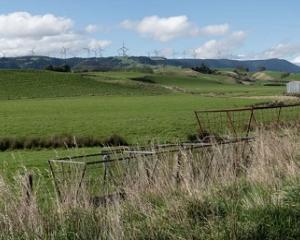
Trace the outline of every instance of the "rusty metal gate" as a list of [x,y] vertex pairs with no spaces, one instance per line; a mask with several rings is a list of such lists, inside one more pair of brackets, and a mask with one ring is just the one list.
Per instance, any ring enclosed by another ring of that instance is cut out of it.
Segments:
[[212,136],[222,138],[226,136],[229,136],[237,138],[244,137],[248,137],[252,131],[258,127],[263,126],[268,127],[266,126],[294,125],[298,124],[300,119],[300,104],[290,104],[292,105],[269,106],[252,107],[227,109],[195,111],[195,114],[199,128],[199,136],[203,139],[208,138]]

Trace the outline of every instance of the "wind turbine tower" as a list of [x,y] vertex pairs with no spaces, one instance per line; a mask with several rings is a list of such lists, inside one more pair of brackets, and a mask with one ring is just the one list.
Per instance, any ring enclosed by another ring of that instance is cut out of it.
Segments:
[[31,56],[35,56],[35,48],[32,48],[30,52],[31,54]]
[[153,52],[155,57],[158,57],[160,55],[160,51],[158,50],[154,50]]
[[84,49],[87,53],[87,58],[90,58],[90,54],[91,50],[90,48],[83,48],[83,51]]
[[99,47],[98,50],[98,55],[99,57],[103,57],[103,55],[104,49],[101,47]]
[[127,57],[127,53],[129,50],[125,45],[124,41],[123,40],[123,44],[121,48],[119,50],[118,48],[119,54],[120,55],[123,57]]
[[92,49],[92,50],[94,53],[95,58],[97,58],[98,54],[98,49],[94,48],[96,49]]
[[62,51],[61,52],[64,60],[66,60],[67,56],[67,53],[69,49],[65,47],[62,47]]

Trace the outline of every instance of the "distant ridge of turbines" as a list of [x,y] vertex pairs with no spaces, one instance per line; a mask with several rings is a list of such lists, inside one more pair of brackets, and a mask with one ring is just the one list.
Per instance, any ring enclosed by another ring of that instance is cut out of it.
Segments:
[[[51,53],[51,57],[64,59],[65,60],[69,58],[103,58],[104,54],[105,48],[100,46],[98,47],[92,47],[88,46],[77,49],[66,46],[62,46],[55,54],[55,51],[48,51],[45,55],[45,53],[41,54],[41,52],[45,52],[45,50],[38,49],[34,47],[28,51],[29,55],[28,54],[20,55],[15,54],[16,57],[29,56],[36,57],[41,56],[50,57]],[[196,50],[184,50],[181,52],[171,49],[169,51],[154,49],[155,50],[145,52],[145,55],[139,55],[144,56],[151,58],[158,59],[168,58],[179,59],[185,59],[189,54],[191,58],[197,59],[198,55]],[[130,49],[128,47],[123,40],[121,47],[116,50],[117,56],[122,57],[129,57],[129,53]],[[15,57],[9,53],[10,50],[0,50],[0,57],[5,58],[8,54],[10,57]]]

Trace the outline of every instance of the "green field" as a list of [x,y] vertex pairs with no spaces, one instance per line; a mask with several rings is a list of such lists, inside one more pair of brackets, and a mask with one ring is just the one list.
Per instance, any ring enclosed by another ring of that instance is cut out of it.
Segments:
[[0,135],[11,137],[40,136],[47,136],[63,134],[71,134],[76,136],[93,135],[99,137],[106,137],[115,133],[125,137],[130,143],[143,143],[149,140],[156,139],[162,141],[182,139],[186,138],[188,134],[195,133],[196,127],[193,111],[200,109],[234,107],[248,105],[258,101],[246,99],[246,100],[235,98],[214,98],[191,95],[178,94],[167,96],[142,96],[124,97],[119,96],[109,97],[85,97],[50,99],[18,100],[2,101],[0,108],[0,116],[3,122],[3,126],[0,130]]
[[2,70],[0,73],[0,99],[6,100],[13,99],[40,98],[74,97],[77,96],[92,96],[96,95],[100,96],[115,95],[148,95],[167,94],[169,91],[159,86],[140,84],[130,80],[126,83],[118,82],[120,83],[105,81],[100,81],[104,79],[95,79],[83,74],[61,73],[42,71],[20,70]]
[[[116,134],[125,138],[127,142],[134,144],[138,143],[143,144],[153,141],[166,142],[186,141],[188,135],[196,133],[197,127],[193,111],[203,109],[247,106],[259,102],[265,102],[262,96],[282,95],[286,87],[281,86],[262,86],[265,81],[261,80],[250,86],[239,84],[232,77],[220,74],[214,75],[201,74],[188,70],[173,68],[164,68],[152,73],[126,72],[65,73],[27,70],[10,70],[0,71],[0,115],[1,123],[0,138],[26,138],[37,137],[48,138],[66,134],[79,137],[91,136],[99,138],[103,138]],[[44,161],[55,156],[54,150],[43,150],[41,151],[18,151],[20,158],[25,160],[27,166],[45,166]],[[14,151],[0,153],[0,159],[13,160]],[[260,96],[260,99],[250,99],[249,96]],[[42,165],[38,165],[37,161],[43,161]],[[93,152],[98,150],[88,149]]]
[[[59,73],[43,71],[23,70],[4,70],[0,71],[0,99],[4,100],[34,98],[50,98],[65,97],[88,96],[133,96],[156,95],[165,95],[180,92],[184,92],[197,94],[234,95],[269,95],[282,94],[284,91],[284,87],[264,87],[261,81],[254,85],[248,86],[237,84],[233,78],[222,75],[209,75],[197,73],[186,70],[174,69],[156,72],[158,73],[149,74],[134,72],[119,72],[87,73],[83,74],[77,73]],[[277,73],[270,72],[272,76]]]

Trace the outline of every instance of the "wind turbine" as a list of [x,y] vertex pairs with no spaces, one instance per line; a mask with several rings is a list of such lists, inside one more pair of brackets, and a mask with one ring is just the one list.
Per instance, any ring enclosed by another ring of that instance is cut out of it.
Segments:
[[98,53],[98,49],[94,48],[96,49],[91,49],[94,53],[95,58],[97,58]]
[[183,60],[184,58],[185,60],[188,53],[187,49],[186,51],[185,49],[182,53]]
[[98,55],[99,57],[103,57],[103,55],[104,49],[101,47],[99,47],[98,50]]
[[90,58],[90,54],[91,50],[90,48],[83,48],[83,51],[84,49],[87,53],[87,58]]
[[193,53],[192,54],[194,59],[197,59],[198,54],[197,53],[196,49],[193,49]]
[[65,61],[67,57],[67,53],[69,49],[70,48],[62,47],[62,51],[61,52],[62,56],[64,59]]
[[173,60],[174,59],[176,59],[176,55],[177,57],[179,53],[174,50],[172,53]]
[[127,55],[127,53],[129,50],[125,45],[124,40],[123,43],[122,47],[118,49],[119,55],[123,56],[124,57],[128,56]]
[[149,59],[150,57],[151,59],[151,53],[152,52],[148,51],[146,53]]
[[194,67],[197,67],[197,61],[198,55],[196,49],[194,49],[193,48],[192,53],[194,59],[193,61],[194,63]]
[[35,48],[32,48],[30,52],[31,54],[31,56],[35,56]]
[[156,49],[156,50],[153,51],[155,57],[158,57],[160,53],[160,51]]

